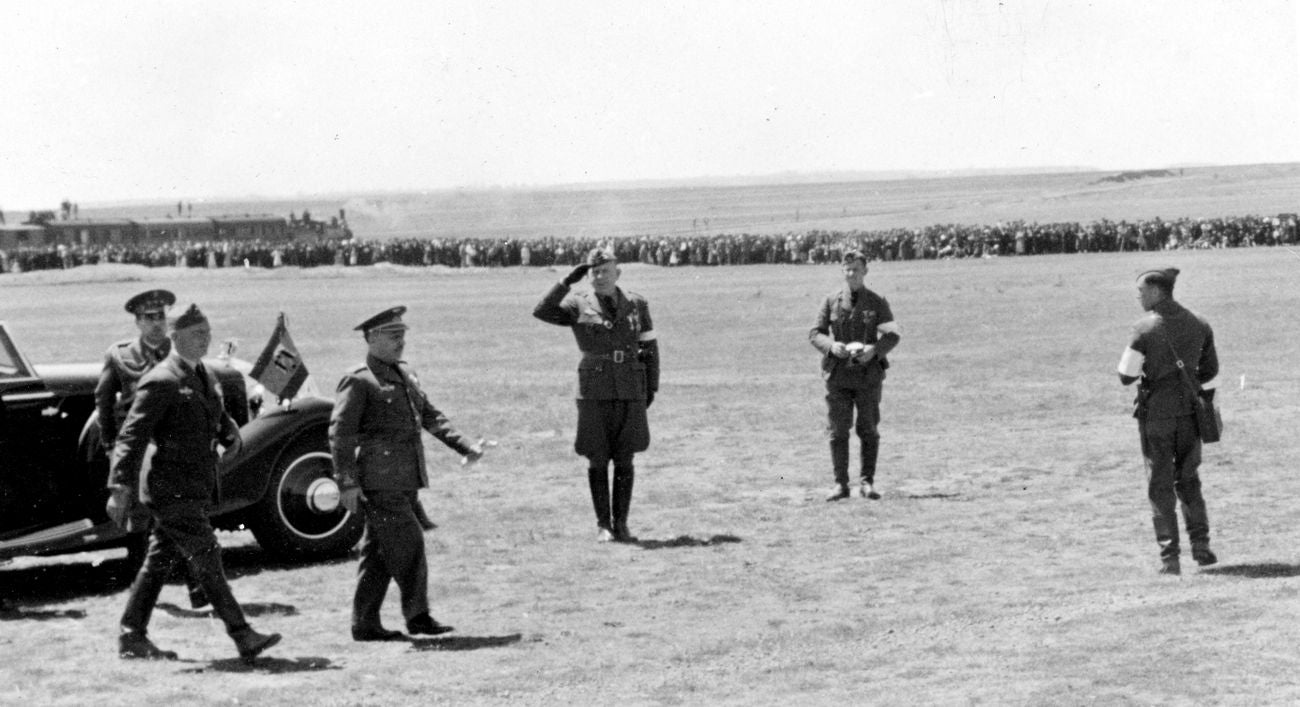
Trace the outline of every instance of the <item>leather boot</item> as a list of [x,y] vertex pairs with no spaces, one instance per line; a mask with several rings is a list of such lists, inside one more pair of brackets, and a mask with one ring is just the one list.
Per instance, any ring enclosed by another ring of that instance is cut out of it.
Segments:
[[618,542],[631,543],[638,539],[630,533],[627,524],[634,482],[634,470],[631,464],[623,465],[615,464],[613,487],[613,530],[615,538]]
[[611,521],[610,496],[608,474],[605,468],[592,467],[588,469],[589,486],[594,509],[596,515],[598,528],[612,536],[613,528]]
[[279,643],[282,637],[279,633],[261,634],[246,625],[230,634],[236,645],[241,659],[246,662],[251,662],[265,650]]
[[127,604],[120,621],[124,631],[138,634],[142,636],[146,634],[153,610],[170,572],[170,566],[150,566],[147,561],[137,573],[128,595]]
[[225,576],[221,560],[220,548],[215,544],[207,550],[189,559],[191,575],[202,588],[213,608],[214,613],[222,620],[231,636],[247,628],[247,623],[241,607],[233,595]]
[[848,472],[849,458],[849,439],[840,440],[836,439],[830,439],[830,447],[834,479],[836,484],[847,487],[849,480]]
[[177,660],[179,655],[175,652],[161,649],[151,642],[144,631],[124,630],[119,636],[118,645],[119,658],[128,659],[163,660]]
[[879,450],[879,436],[872,435],[860,439],[860,474],[861,482],[867,486],[873,486]]

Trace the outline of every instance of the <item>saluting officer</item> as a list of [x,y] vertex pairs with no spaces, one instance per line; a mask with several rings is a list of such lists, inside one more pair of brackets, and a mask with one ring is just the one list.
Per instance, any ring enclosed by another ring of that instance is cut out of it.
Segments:
[[[597,248],[544,296],[534,310],[534,316],[542,321],[571,328],[582,356],[578,369],[576,453],[588,458],[588,482],[597,520],[599,541],[636,542],[627,525],[634,480],[634,454],[648,449],[650,438],[646,410],[653,403],[659,380],[659,350],[647,302],[643,296],[616,287],[621,272],[613,252]],[[590,272],[592,291],[573,293],[569,289]],[[614,467],[611,499],[608,465],[612,459]]]
[[[207,513],[218,500],[218,444],[230,448],[239,444],[239,427],[224,409],[218,379],[201,364],[211,342],[210,324],[201,311],[193,305],[171,323],[172,352],[140,379],[131,409],[117,437],[109,477],[110,496],[106,509],[110,517],[121,526],[134,503],[142,502],[153,520],[147,555],[130,589],[119,638],[119,655],[124,658],[176,659],[176,653],[159,649],[147,638],[147,628],[155,603],[172,569],[182,560],[188,563],[190,575],[200,584],[241,655],[247,662],[280,641],[280,634],[261,635],[250,627],[224,576],[221,552]],[[150,467],[142,470],[144,457],[151,442],[156,448]]]
[[873,500],[881,498],[873,486],[879,449],[880,403],[885,372],[889,366],[886,356],[900,341],[900,329],[885,298],[866,288],[863,281],[868,269],[865,254],[855,250],[845,253],[842,260],[843,286],[826,297],[821,304],[816,322],[809,334],[810,343],[823,354],[822,370],[827,392],[828,425],[833,471],[836,488],[826,500],[835,501],[849,497],[849,454],[850,428],[854,430],[860,442],[860,495]]
[[380,612],[390,579],[398,584],[407,631],[412,634],[438,635],[454,629],[430,617],[427,586],[428,572],[422,528],[416,512],[418,490],[429,485],[420,429],[424,429],[472,463],[482,457],[483,448],[454,430],[446,416],[433,406],[413,373],[401,359],[408,327],[401,319],[407,308],[401,305],[382,312],[357,325],[369,347],[365,362],[349,371],[340,381],[330,423],[330,444],[344,508],[364,515],[365,527],[350,629],[355,641],[381,641],[404,640],[404,634],[383,627]]
[[1117,371],[1124,386],[1140,380],[1135,411],[1143,456],[1148,475],[1148,492],[1156,538],[1160,549],[1161,573],[1177,575],[1181,571],[1176,505],[1181,504],[1194,561],[1201,566],[1216,564],[1217,558],[1210,548],[1208,516],[1198,471],[1201,460],[1202,445],[1195,415],[1195,394],[1182,379],[1181,367],[1201,386],[1201,394],[1213,401],[1219,367],[1212,329],[1206,320],[1174,300],[1173,290],[1179,270],[1173,267],[1142,272],[1137,279],[1138,301],[1146,314],[1133,325],[1129,346],[1123,352]]

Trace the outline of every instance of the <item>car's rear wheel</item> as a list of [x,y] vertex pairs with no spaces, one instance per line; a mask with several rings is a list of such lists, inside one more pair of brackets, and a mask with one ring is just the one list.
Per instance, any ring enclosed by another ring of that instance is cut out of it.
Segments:
[[259,544],[270,553],[293,558],[317,558],[344,554],[356,545],[363,533],[363,520],[360,515],[346,511],[339,502],[339,489],[333,477],[333,466],[324,434],[315,434],[302,439],[289,446],[281,455],[271,476],[266,494],[251,510],[249,524]]

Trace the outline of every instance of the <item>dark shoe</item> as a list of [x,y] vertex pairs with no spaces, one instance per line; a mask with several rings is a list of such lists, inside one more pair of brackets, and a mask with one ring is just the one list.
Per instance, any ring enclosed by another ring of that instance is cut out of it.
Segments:
[[246,662],[251,662],[264,651],[279,643],[282,637],[279,633],[261,634],[250,628],[245,628],[232,634],[232,638],[237,646],[240,657]]
[[826,498],[826,502],[831,502],[849,498],[850,494],[849,488],[847,484],[840,484],[834,492]]
[[879,493],[874,490],[874,486],[870,483],[864,481],[859,488],[859,496],[872,500],[879,500],[881,497]]
[[408,621],[406,625],[409,633],[413,635],[423,634],[424,635],[438,635],[450,632],[455,629],[450,626],[441,624],[427,614],[422,614]]
[[1198,565],[1203,566],[1213,565],[1217,563],[1217,556],[1207,547],[1203,548],[1194,548],[1191,555]]
[[354,641],[363,642],[379,642],[402,641],[407,640],[407,636],[399,631],[386,629],[381,626],[375,627],[354,627],[350,630]]
[[635,543],[638,539],[630,533],[630,531],[625,523],[617,523],[613,533],[615,541],[622,543]]
[[602,543],[613,542],[617,540],[616,536],[610,528],[600,527],[598,531],[597,541]]
[[145,634],[136,632],[129,632],[119,635],[119,657],[126,659],[172,660],[178,659],[178,654],[173,651],[162,650],[152,643]]
[[1181,573],[1179,560],[1176,558],[1162,560],[1162,566],[1158,574],[1167,575],[1180,575]]

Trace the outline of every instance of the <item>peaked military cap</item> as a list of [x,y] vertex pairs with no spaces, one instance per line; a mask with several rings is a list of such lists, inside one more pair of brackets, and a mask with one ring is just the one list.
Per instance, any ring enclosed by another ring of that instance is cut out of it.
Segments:
[[598,267],[610,262],[618,263],[617,259],[611,250],[602,248],[594,248],[588,254],[586,260],[586,264],[592,267]]
[[173,305],[177,299],[171,291],[160,289],[155,289],[142,292],[130,298],[125,304],[125,311],[136,315],[149,311],[161,311]]
[[189,308],[182,314],[174,319],[170,327],[172,331],[178,331],[208,322],[207,318],[199,309],[196,304],[191,304]]
[[401,317],[407,311],[407,306],[396,306],[385,310],[369,318],[353,328],[366,334],[374,330],[405,330],[409,327],[401,321]]

